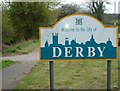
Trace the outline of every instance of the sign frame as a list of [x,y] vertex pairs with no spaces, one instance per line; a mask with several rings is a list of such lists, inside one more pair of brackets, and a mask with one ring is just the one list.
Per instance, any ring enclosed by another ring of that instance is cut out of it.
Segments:
[[71,16],[86,16],[91,18],[95,20],[101,24],[103,28],[107,29],[108,28],[116,28],[116,58],[110,58],[112,59],[107,58],[109,59],[105,58],[93,58],[89,59],[91,58],[83,59],[85,58],[75,59],[59,59],[53,60],[51,61],[58,62],[78,62],[83,61],[87,61],[91,62],[89,61],[102,60],[114,60],[118,61],[118,26],[107,26],[105,25],[99,20],[93,16],[88,14],[70,14],[72,15],[68,15],[62,18],[53,25],[50,27],[39,27],[39,47],[38,45],[39,53],[39,61],[42,62],[49,62],[52,60],[48,60],[42,59],[41,61],[41,31],[43,31],[42,28],[51,29],[52,29],[58,24],[60,24],[58,23],[65,19]]

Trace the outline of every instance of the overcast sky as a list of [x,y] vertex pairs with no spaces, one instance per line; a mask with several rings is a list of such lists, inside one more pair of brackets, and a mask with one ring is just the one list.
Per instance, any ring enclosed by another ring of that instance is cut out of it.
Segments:
[[[114,1],[116,1],[116,13],[118,13],[118,2],[120,2],[120,0],[106,0],[106,1],[109,1],[111,4],[107,4],[106,7],[107,10],[106,10],[106,13],[114,13]],[[91,0],[59,0],[65,3],[77,3],[77,4],[84,4],[86,1],[91,1]],[[120,4],[120,3],[119,4]],[[120,6],[120,5],[119,5]],[[119,11],[120,11],[120,10]],[[119,13],[120,13],[120,12]]]
[[[119,3],[120,4],[120,0],[105,0],[108,1],[112,4],[107,4],[106,7],[107,11],[106,9],[106,13],[114,13],[114,1],[116,1],[116,13],[118,13],[118,1]],[[90,0],[57,0],[60,1],[64,3],[70,3],[83,4],[87,1],[92,1]],[[33,1],[31,2],[35,1],[38,2],[43,1],[41,2],[47,1],[45,2],[50,1],[48,2],[53,1],[55,0],[15,0],[18,1],[20,2],[25,1],[23,2],[30,1],[28,2]],[[0,2],[3,1],[4,1],[4,0],[0,0]],[[120,9],[119,8],[119,14],[120,13]],[[14,1],[14,0],[10,0],[10,1]],[[120,6],[119,4],[119,7],[120,8]],[[5,0],[6,1],[8,0]]]

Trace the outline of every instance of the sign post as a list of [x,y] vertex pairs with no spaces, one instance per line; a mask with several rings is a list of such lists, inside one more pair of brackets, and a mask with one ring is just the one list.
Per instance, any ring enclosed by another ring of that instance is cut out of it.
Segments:
[[50,91],[54,91],[54,65],[53,61],[51,61],[49,62],[50,72]]
[[41,62],[45,62],[45,61],[49,62],[50,68],[50,89],[53,90],[54,88],[54,67],[53,62],[60,62],[65,60],[65,62],[68,61],[78,61],[80,60],[87,61],[83,59],[98,59],[96,60],[97,62],[99,58],[101,60],[105,59],[108,60],[107,63],[107,89],[110,90],[111,88],[111,60],[118,60],[118,33],[117,28],[119,27],[113,26],[106,26],[100,21],[92,16],[85,14],[75,14],[73,15],[67,16],[58,21],[54,26],[47,28],[49,27],[40,27],[39,35],[40,43],[39,47],[40,51],[40,60]]
[[107,63],[107,91],[111,91],[111,60],[108,60]]

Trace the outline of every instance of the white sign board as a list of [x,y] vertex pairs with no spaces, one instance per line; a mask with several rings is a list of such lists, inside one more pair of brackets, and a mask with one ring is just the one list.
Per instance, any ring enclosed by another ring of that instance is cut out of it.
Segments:
[[102,22],[101,22],[95,18],[89,15],[83,14],[79,15],[72,15],[65,17],[59,21],[52,27],[40,27],[40,33],[39,31],[40,39],[40,60],[46,60],[51,61],[51,60],[55,61],[56,60],[77,59],[117,59],[118,57],[118,40],[117,27],[108,27],[102,24]]

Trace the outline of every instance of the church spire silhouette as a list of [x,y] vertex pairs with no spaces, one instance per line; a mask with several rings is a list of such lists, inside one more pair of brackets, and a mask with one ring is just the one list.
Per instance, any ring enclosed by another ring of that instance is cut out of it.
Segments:
[[93,34],[92,33],[91,39],[94,40]]
[[46,39],[45,46],[46,47],[50,46],[49,45],[47,40]]
[[112,43],[109,37],[108,40],[106,44],[110,46],[112,46]]
[[94,37],[92,33],[90,41],[94,43],[96,43]]

